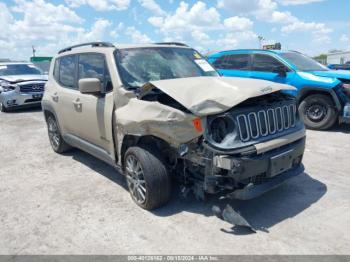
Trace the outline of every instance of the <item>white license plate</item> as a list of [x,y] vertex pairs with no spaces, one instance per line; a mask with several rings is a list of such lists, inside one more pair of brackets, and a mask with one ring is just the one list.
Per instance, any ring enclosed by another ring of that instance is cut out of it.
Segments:
[[293,160],[293,150],[291,150],[275,156],[274,156],[270,158],[270,177],[273,177],[278,175],[292,168]]

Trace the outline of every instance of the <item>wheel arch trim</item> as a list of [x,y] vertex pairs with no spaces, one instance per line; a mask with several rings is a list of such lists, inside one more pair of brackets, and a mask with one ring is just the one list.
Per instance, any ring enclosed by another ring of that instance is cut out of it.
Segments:
[[342,106],[340,101],[334,89],[328,89],[313,87],[304,87],[298,91],[297,100],[299,104],[304,98],[305,98],[309,95],[316,94],[326,94],[330,95],[332,99],[335,104],[336,108],[338,111],[338,112],[342,110]]

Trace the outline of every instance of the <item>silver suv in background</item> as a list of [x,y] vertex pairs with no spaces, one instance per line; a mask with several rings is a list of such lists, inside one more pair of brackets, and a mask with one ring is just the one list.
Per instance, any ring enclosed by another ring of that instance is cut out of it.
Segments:
[[53,60],[42,104],[51,145],[55,152],[62,153],[73,147],[79,148],[112,165],[125,175],[132,199],[141,207],[148,210],[163,206],[170,198],[172,177],[178,180],[184,187],[182,192],[193,191],[200,200],[207,194],[224,194],[235,199],[250,199],[266,192],[295,176],[303,173],[302,159],[305,145],[305,128],[298,115],[295,98],[282,92],[295,89],[290,86],[261,80],[220,77],[213,67],[195,50],[183,44],[175,43],[166,43],[142,45],[113,45],[109,43],[88,43],[63,49]]
[[45,84],[48,78],[46,74],[45,76],[40,69],[36,67],[31,63],[15,62],[2,62],[0,65],[0,111],[5,112],[9,110],[17,108],[35,106],[39,106],[43,97],[44,89]]

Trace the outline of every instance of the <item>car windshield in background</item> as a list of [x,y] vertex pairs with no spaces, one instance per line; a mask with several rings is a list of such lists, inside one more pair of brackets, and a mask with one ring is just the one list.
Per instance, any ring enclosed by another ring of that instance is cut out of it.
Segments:
[[299,53],[290,52],[288,53],[282,53],[281,56],[285,59],[292,64],[296,66],[299,71],[328,71],[329,69],[311,58]]
[[0,76],[13,75],[41,75],[42,73],[39,69],[34,66],[30,64],[9,64],[7,65],[0,65]]
[[218,74],[215,70],[199,53],[192,49],[184,48],[158,47],[151,47],[149,48],[134,48],[118,50],[116,54],[116,59],[122,80],[125,87],[133,89],[138,88],[150,81],[190,77],[213,76],[218,76]]

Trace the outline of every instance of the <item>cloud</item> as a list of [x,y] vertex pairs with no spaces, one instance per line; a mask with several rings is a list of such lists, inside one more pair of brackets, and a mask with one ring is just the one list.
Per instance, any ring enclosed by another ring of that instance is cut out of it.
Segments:
[[[2,26],[2,32],[0,35],[0,57],[7,57],[10,52],[11,58],[20,59],[27,58],[31,52],[31,46],[34,45],[36,47],[38,55],[51,55],[55,53],[63,47],[82,42],[102,40],[107,33],[110,26],[111,22],[105,19],[96,19],[89,29],[83,27],[81,22],[85,21],[73,11],[62,5],[56,5],[39,0],[29,1],[17,0],[15,5],[10,8],[5,3],[0,3],[0,22]],[[16,18],[10,11],[23,14],[22,18]]]
[[[324,24],[325,23],[308,22],[303,21],[294,16],[288,11],[278,11],[278,3],[272,0],[218,0],[217,5],[220,8],[226,9],[234,12],[238,12],[244,15],[248,15],[253,16],[258,20],[270,23],[282,24],[281,31],[285,35],[297,32],[303,32],[310,33],[313,37],[313,41],[322,41],[329,42],[330,40],[329,34],[333,31]],[[282,0],[281,2],[284,4],[304,4],[318,1],[322,0]]]
[[129,27],[127,28],[126,29],[125,34],[130,37],[133,43],[141,44],[142,43],[149,43],[153,41],[145,34],[143,34],[134,27]]
[[166,12],[154,1],[156,0],[139,0],[141,6],[149,10],[153,13],[161,16],[166,15]]
[[236,17],[231,17],[224,20],[224,25],[228,30],[239,31],[251,30],[253,26],[253,22],[249,19],[248,18],[235,16]]
[[345,34],[342,34],[340,38],[340,42],[345,43],[346,43],[350,42],[350,38],[349,35]]
[[130,3],[130,0],[65,0],[65,1],[70,7],[75,8],[79,7],[83,5],[87,5],[93,8],[98,11],[119,10],[125,10],[129,7]]
[[[182,1],[174,12],[163,16],[153,16],[148,19],[148,22],[158,29],[163,36],[163,41],[172,41],[189,42],[194,44],[201,50],[208,50],[209,47],[234,48],[245,43],[251,46],[253,42],[256,47],[257,36],[253,31],[253,27],[254,23],[249,18],[240,16],[233,16],[222,20],[221,15],[215,7],[208,7],[206,3],[199,1],[195,2],[192,6]],[[215,38],[211,38],[213,34],[216,34]]]
[[16,5],[11,9],[15,12],[24,14],[24,20],[29,23],[40,25],[47,25],[51,23],[65,22],[68,23],[81,23],[85,20],[81,18],[74,12],[67,7],[60,5],[54,5],[50,3],[40,0],[29,1],[23,0],[15,0]]
[[283,5],[302,5],[325,1],[326,0],[277,0]]
[[220,22],[220,15],[214,7],[208,8],[204,2],[198,1],[190,8],[188,3],[180,2],[180,4],[173,15],[167,15],[164,17],[159,16],[155,17],[151,17],[147,20],[154,26],[159,28],[163,32],[186,31],[190,31],[204,27],[209,28],[214,28],[218,26]]

